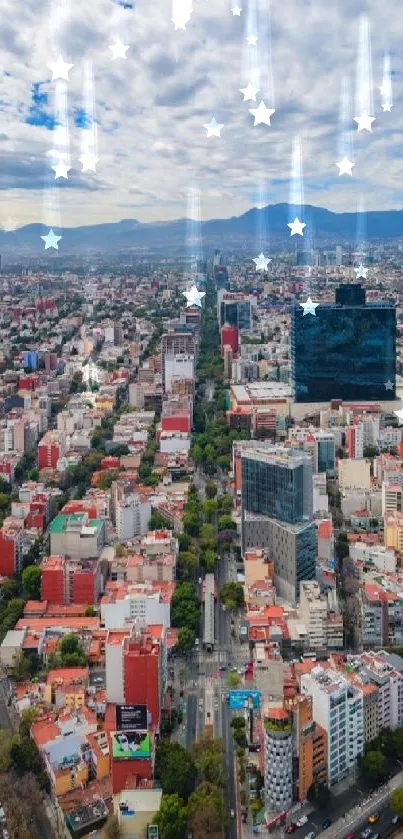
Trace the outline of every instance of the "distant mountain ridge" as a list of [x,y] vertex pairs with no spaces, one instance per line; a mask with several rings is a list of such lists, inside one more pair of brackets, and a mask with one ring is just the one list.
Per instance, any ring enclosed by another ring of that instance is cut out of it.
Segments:
[[[124,219],[119,222],[97,224],[56,230],[63,235],[59,245],[59,256],[65,256],[73,254],[83,255],[87,252],[112,253],[147,253],[164,251],[168,254],[186,252],[187,219],[163,222],[142,223],[135,219]],[[223,219],[212,219],[201,223],[203,246],[240,250],[251,246],[262,238],[278,245],[290,242],[290,236],[287,224],[294,216],[292,209],[286,202],[267,206],[261,209],[253,208],[241,215]],[[293,237],[292,241],[297,241],[299,248],[330,244],[356,243],[358,213],[335,213],[323,208],[305,205],[301,220],[307,224],[303,237]],[[384,241],[403,237],[403,210],[388,210],[363,213],[360,221],[361,237],[369,241]],[[41,238],[49,229],[43,225],[34,223],[9,232],[0,229],[0,252],[15,256],[40,255],[44,248]]]

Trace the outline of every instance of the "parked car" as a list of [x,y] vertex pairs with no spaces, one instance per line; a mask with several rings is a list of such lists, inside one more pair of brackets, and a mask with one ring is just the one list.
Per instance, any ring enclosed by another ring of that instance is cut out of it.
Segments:
[[366,828],[361,834],[361,839],[370,839],[371,836],[372,838],[372,832],[371,828]]
[[286,827],[285,832],[286,834],[290,834],[294,833],[297,828],[297,823],[293,822],[292,822]]
[[305,825],[308,821],[308,817],[305,815],[303,815],[296,821],[297,827],[301,827]]
[[393,825],[397,825],[400,821],[400,817],[398,815],[394,815],[391,821],[392,826]]
[[375,824],[379,819],[379,815],[378,813],[374,813],[369,816],[368,821],[371,824]]
[[315,833],[314,831],[310,831],[306,836],[305,839],[315,839]]
[[344,838],[347,839],[355,839],[355,835],[354,833],[350,833]]
[[326,830],[327,829],[331,826],[332,822],[333,821],[329,818],[327,818],[322,824],[322,830]]
[[233,809],[231,809],[230,812],[230,816],[233,820],[235,817],[235,813]]

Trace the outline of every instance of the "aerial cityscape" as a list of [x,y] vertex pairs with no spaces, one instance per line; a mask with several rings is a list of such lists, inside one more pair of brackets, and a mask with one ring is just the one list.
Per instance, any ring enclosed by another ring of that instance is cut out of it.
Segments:
[[401,3],[387,11],[374,1],[289,0],[282,8],[273,0],[27,0],[17,15],[15,0],[0,0],[0,70],[0,526],[0,839],[285,839],[380,839],[403,836],[403,230],[399,99],[403,21]]

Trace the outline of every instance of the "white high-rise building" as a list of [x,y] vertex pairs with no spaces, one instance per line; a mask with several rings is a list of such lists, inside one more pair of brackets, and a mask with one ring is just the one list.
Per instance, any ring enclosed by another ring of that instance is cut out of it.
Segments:
[[312,696],[313,704],[313,718],[327,733],[328,771],[329,786],[336,783],[346,776],[355,766],[358,755],[363,754],[364,748],[364,725],[363,692],[354,686],[341,674],[331,670],[320,667],[314,667],[310,674],[303,674],[301,678],[301,692]]
[[139,495],[134,493],[125,495],[116,502],[116,530],[118,538],[123,542],[146,534],[148,530],[148,523],[151,517],[151,505],[149,501],[142,501]]

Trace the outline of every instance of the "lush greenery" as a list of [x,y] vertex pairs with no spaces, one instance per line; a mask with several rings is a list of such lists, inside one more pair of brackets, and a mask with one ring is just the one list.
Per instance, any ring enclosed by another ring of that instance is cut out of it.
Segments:
[[189,582],[184,582],[177,585],[172,598],[171,609],[171,622],[173,627],[186,627],[191,630],[196,631],[199,624],[200,612],[200,602],[197,595],[195,586]]
[[79,638],[73,631],[72,633],[68,633],[62,637],[58,645],[58,653],[49,655],[49,667],[52,669],[62,667],[78,667],[87,665],[87,657],[80,643]]
[[178,795],[182,801],[186,803],[194,789],[197,775],[197,770],[194,762],[189,752],[178,743],[165,740],[160,740],[156,751],[155,768],[155,777],[160,781],[164,794],[171,795]]
[[245,607],[243,584],[235,582],[227,582],[222,587],[220,591],[220,600],[225,606],[227,610],[233,610]]
[[403,787],[398,787],[392,792],[390,804],[393,811],[399,816],[403,818]]
[[22,572],[22,585],[24,594],[27,599],[36,600],[41,600],[41,585],[42,569],[37,565],[28,565]]
[[181,839],[185,836],[187,821],[187,811],[183,801],[178,794],[164,794],[162,797],[159,811],[154,821],[158,825],[160,839]]

